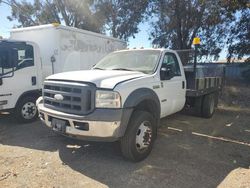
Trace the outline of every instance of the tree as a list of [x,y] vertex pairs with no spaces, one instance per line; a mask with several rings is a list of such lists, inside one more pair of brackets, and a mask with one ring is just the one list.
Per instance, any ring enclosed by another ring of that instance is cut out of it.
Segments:
[[236,23],[232,29],[231,32],[231,39],[230,37],[228,41],[229,45],[228,52],[228,59],[229,61],[234,57],[238,57],[236,58],[240,59],[245,56],[249,56],[248,57],[246,61],[250,62],[250,20],[250,13],[246,11],[247,12],[243,12],[241,18]]
[[97,32],[102,32],[104,27],[105,21],[100,14],[100,10],[95,6],[96,2],[93,0],[76,1],[66,0],[35,0],[32,4],[31,2],[23,1],[9,0],[8,2],[12,8],[12,14],[7,18],[11,21],[16,20],[21,24],[17,26],[19,27],[26,26],[30,26],[50,23],[55,22],[61,23],[66,25]]
[[250,62],[250,10],[250,5],[248,1],[246,0],[242,0],[234,1],[234,3],[231,3],[227,1],[229,0],[225,0],[225,7],[227,7],[227,10],[232,13],[234,18],[234,22],[232,23],[231,24],[230,33],[230,37],[229,37],[227,42],[228,48],[228,53],[227,57],[229,62],[231,62],[235,57],[239,59],[243,58],[245,55],[246,59],[247,57],[246,62]]
[[148,1],[146,0],[126,0],[128,1],[120,0],[101,0],[103,1],[99,1],[99,6],[102,11],[104,16],[106,20],[106,30],[110,32],[111,35],[127,41],[130,36],[135,36],[133,35],[139,32],[138,26],[143,20],[145,16],[145,12],[148,6]]
[[130,36],[132,36],[139,31],[138,27],[139,23],[143,20],[145,11],[148,5],[148,1],[142,0],[135,1],[133,0],[124,1],[120,0],[36,0],[32,3],[27,1],[5,0],[12,6],[12,15],[7,18],[11,21],[16,20],[21,24],[17,27],[45,24],[56,22],[71,26],[96,32],[110,33],[110,35],[127,41]]
[[217,0],[159,0],[157,1],[152,1],[152,16],[158,18],[156,22],[152,23],[153,29],[151,33],[151,36],[153,40],[152,43],[158,45],[162,47],[166,47],[176,49],[190,49],[192,45],[192,41],[194,37],[198,36],[202,39],[202,44],[200,50],[201,55],[208,58],[213,57],[213,59],[217,59],[220,52],[224,45],[224,41],[228,33],[226,25],[230,18],[224,15],[227,13],[226,9],[221,6],[222,5],[221,1]]

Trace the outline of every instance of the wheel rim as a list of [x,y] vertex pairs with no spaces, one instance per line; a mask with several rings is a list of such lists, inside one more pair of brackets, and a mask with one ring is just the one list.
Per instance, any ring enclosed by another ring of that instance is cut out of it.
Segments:
[[146,150],[147,150],[147,149],[150,145],[152,141],[152,127],[150,122],[146,121],[145,121],[143,122],[142,122],[137,131],[136,138],[136,147],[137,151],[142,152]]
[[210,113],[211,115],[214,111],[214,102],[215,104],[213,97],[210,103],[210,107],[209,111],[210,109]]
[[35,104],[32,102],[28,102],[24,104],[21,111],[22,117],[25,119],[30,119],[34,118],[37,112],[37,110]]

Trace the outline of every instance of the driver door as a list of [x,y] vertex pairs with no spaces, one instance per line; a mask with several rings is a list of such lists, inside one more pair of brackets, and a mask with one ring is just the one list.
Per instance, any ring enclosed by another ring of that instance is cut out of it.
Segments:
[[186,93],[185,86],[185,77],[181,71],[179,62],[175,54],[170,52],[166,52],[164,55],[162,62],[161,68],[165,67],[169,67],[171,70],[173,77],[169,79],[164,80],[161,80],[161,93],[160,91],[161,107],[162,111],[161,116],[163,117],[174,113],[180,111],[183,107],[185,103],[185,91]]

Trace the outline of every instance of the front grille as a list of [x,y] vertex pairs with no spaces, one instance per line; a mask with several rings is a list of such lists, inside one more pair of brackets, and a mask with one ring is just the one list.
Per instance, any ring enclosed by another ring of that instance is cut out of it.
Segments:
[[[75,83],[68,82],[50,81],[45,81],[43,92],[44,104],[45,107],[59,111],[71,114],[81,115],[85,115],[91,113],[94,109],[94,105],[95,87],[91,85],[87,84]],[[63,97],[62,99],[56,99],[55,95],[59,95]]]

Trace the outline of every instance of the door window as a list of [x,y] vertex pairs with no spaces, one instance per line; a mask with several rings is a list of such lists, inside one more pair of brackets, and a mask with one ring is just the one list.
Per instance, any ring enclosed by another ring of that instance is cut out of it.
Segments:
[[15,71],[23,68],[28,67],[34,66],[34,56],[33,47],[30,45],[18,43],[0,43],[0,78],[5,77],[9,77],[13,76]]
[[181,73],[179,63],[175,54],[171,53],[166,53],[164,56],[162,64],[162,67],[167,67],[171,69],[171,70],[174,74],[174,76],[181,76]]
[[33,47],[30,45],[26,45],[17,49],[18,51],[18,61],[17,70],[22,69],[26,67],[29,67],[34,66],[34,56]]
[[0,48],[0,78],[5,77],[11,77],[13,73],[14,69],[14,54],[13,57],[8,49]]

